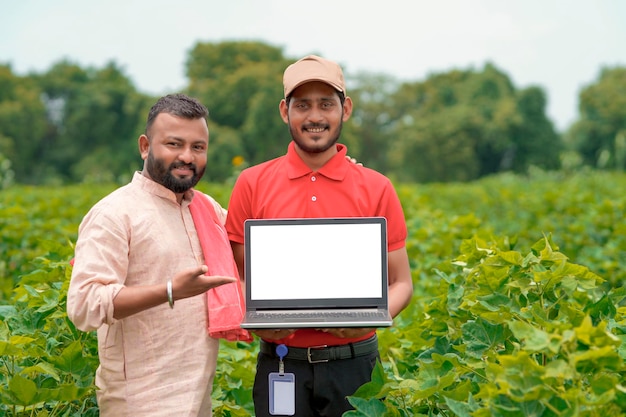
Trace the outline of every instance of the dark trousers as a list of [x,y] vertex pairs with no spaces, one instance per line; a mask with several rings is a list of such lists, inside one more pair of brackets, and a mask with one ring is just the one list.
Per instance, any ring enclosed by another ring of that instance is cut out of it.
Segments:
[[[352,395],[361,385],[371,380],[371,374],[376,362],[380,357],[377,351],[370,354],[354,358],[337,360],[321,363],[310,363],[305,360],[284,359],[285,372],[295,374],[295,417],[339,417],[346,411],[353,409],[345,397]],[[253,394],[256,417],[269,417],[269,390],[268,375],[272,372],[278,372],[279,366],[278,358],[259,352]]]

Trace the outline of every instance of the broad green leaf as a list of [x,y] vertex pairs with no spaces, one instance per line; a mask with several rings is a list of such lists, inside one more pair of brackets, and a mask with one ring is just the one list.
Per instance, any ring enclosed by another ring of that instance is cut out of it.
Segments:
[[36,374],[40,373],[44,374],[49,375],[55,379],[56,381],[60,381],[60,376],[57,369],[51,364],[46,362],[40,362],[33,366],[26,367],[20,371],[24,374]]
[[446,363],[446,366],[439,366],[438,364],[426,363],[422,363],[420,367],[418,375],[414,379],[407,379],[401,382],[400,386],[408,388],[412,391],[412,397],[415,399],[425,399],[437,392],[445,389],[453,384],[457,378],[456,370],[452,368],[450,363]]
[[33,342],[36,339],[26,336],[22,336],[16,335],[18,336],[11,336],[10,341],[13,345],[17,346],[21,346],[26,345]]
[[20,405],[31,405],[37,393],[37,388],[36,384],[32,381],[18,374],[13,376],[9,381],[8,386],[10,391],[14,396],[17,400]]
[[88,367],[88,363],[82,355],[82,345],[77,341],[70,344],[64,349],[59,357],[53,358],[49,360],[61,370],[75,376],[80,376],[85,372],[85,368]]
[[[478,406],[474,403],[457,401],[449,397],[445,397],[445,403],[449,408],[453,412],[454,412],[457,417],[471,417],[472,415],[471,413],[477,410]],[[471,397],[468,399],[471,401]]]
[[9,356],[20,355],[22,352],[22,348],[21,348],[14,344],[10,342],[4,341],[0,341],[0,356],[6,357]]
[[381,363],[378,360],[372,372],[370,382],[363,385],[353,394],[354,397],[365,398],[381,398],[385,396],[387,392],[387,384],[389,381],[383,368]]
[[591,302],[585,306],[585,312],[593,317],[612,318],[616,316],[617,312],[617,306],[609,296],[605,294],[602,298],[595,303]]
[[596,394],[601,395],[607,392],[615,389],[619,384],[619,379],[617,375],[613,374],[599,374],[594,376],[591,380],[590,385],[591,390]]
[[520,252],[513,251],[503,251],[498,253],[498,256],[508,263],[514,265],[522,265],[524,259]]
[[560,337],[557,335],[552,335],[527,323],[518,321],[510,321],[507,325],[517,339],[523,342],[524,348],[532,352],[540,352],[548,349],[555,353],[559,351],[559,345]]
[[477,299],[480,305],[491,312],[504,311],[509,307],[511,300],[510,298],[503,294],[494,293],[488,295],[482,296],[478,296]]
[[384,404],[379,400],[374,398],[368,399],[356,397],[348,397],[348,400],[355,410],[353,411],[349,411],[343,414],[344,417],[379,417],[384,415],[386,408]]
[[540,255],[540,259],[542,263],[547,261],[554,262],[563,262],[569,260],[566,256],[561,253],[557,251],[553,251],[551,246],[547,241],[545,247],[541,250]]
[[495,348],[504,341],[504,326],[499,324],[494,325],[480,318],[478,320],[466,323],[461,326],[463,333],[463,341],[466,347],[466,353],[473,357],[480,358],[489,349]]
[[566,380],[573,380],[576,376],[576,371],[566,360],[559,359],[548,362],[545,367],[545,378],[551,378],[563,381]]
[[10,317],[15,315],[17,310],[16,310],[15,306],[9,305],[0,305],[0,320],[5,320]]
[[575,352],[570,355],[571,359],[576,366],[579,372],[589,372],[598,371],[606,368],[614,370],[624,369],[624,363],[614,347],[610,346],[605,346],[600,348],[593,348],[587,351]]

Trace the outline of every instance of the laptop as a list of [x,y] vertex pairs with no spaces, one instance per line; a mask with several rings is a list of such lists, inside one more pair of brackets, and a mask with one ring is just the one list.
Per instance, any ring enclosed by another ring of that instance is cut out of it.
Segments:
[[246,221],[244,230],[246,314],[241,324],[241,328],[252,329],[358,327],[391,327],[392,319],[388,309],[387,236],[386,218],[380,217],[355,217],[347,218],[251,219]]

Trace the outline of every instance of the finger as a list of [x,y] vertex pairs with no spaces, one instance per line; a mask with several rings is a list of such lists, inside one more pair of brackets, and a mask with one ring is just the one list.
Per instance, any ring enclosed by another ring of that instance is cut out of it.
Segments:
[[208,284],[214,287],[226,284],[233,283],[238,281],[238,279],[234,277],[218,276],[202,276],[202,277],[206,282]]
[[208,267],[205,265],[201,265],[197,267],[190,269],[191,274],[195,275],[196,276],[201,276],[205,274],[208,270]]

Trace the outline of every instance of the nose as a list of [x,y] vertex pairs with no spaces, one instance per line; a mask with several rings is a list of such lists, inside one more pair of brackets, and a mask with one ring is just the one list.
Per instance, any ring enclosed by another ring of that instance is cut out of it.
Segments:
[[317,123],[323,120],[322,111],[315,106],[312,106],[307,116],[310,121],[314,123]]
[[183,147],[178,155],[178,159],[182,161],[187,164],[193,162],[193,161],[195,157],[191,147],[187,146],[186,146],[184,147]]

